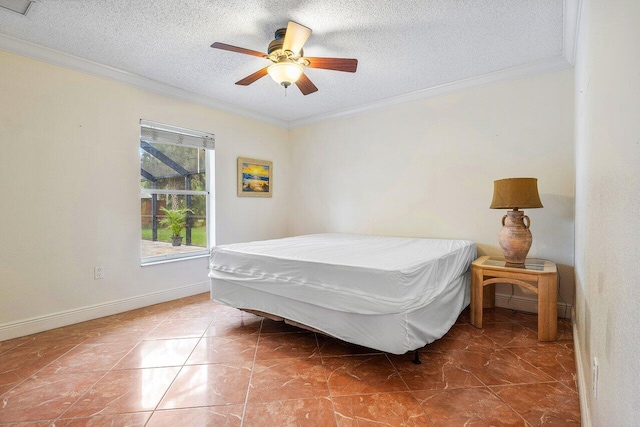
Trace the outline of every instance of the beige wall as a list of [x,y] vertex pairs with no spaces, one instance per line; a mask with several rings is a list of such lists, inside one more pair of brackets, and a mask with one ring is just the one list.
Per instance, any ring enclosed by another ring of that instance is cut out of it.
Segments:
[[[534,240],[530,255],[547,258],[561,264],[561,296],[570,305],[573,301],[573,240],[574,174],[572,69],[404,104],[346,118],[296,128],[291,131],[291,203],[293,215],[290,220],[292,234],[334,231],[341,232],[470,239],[476,242],[481,254],[501,254],[497,239],[501,218],[507,211],[489,209],[495,179],[510,177],[537,177],[543,208],[524,211],[531,219]],[[535,308],[535,299],[516,288],[516,296],[529,299]],[[500,292],[511,294],[511,289],[503,288]]]
[[[583,0],[575,75],[575,106],[572,94],[572,71],[563,71],[414,102],[356,116],[298,128],[289,131],[0,51],[0,182],[2,233],[0,252],[0,340],[33,330],[189,293],[206,286],[206,259],[139,267],[138,119],[142,118],[216,133],[216,231],[218,244],[323,231],[468,238],[477,242],[481,253],[499,253],[496,237],[503,212],[489,210],[492,180],[512,176],[537,176],[544,209],[528,210],[535,241],[530,255],[549,258],[562,264],[562,296],[570,303],[573,297],[574,177],[575,172],[575,251],[577,350],[584,425],[634,425],[640,416],[639,310],[640,265],[634,257],[640,236],[637,213],[640,202],[640,175],[637,171],[640,154],[640,60],[635,42],[640,38],[640,4],[634,0],[619,1],[614,9],[604,0]],[[239,155],[274,160],[275,192],[272,200],[235,198],[235,159]],[[591,362],[595,356],[599,362],[598,398],[592,394]],[[105,265],[106,278],[99,281],[93,279],[93,266]],[[575,122],[575,170],[572,126]]]
[[[640,263],[636,257],[640,233],[640,223],[637,213],[640,209],[640,84],[640,56],[637,49],[640,36],[640,2],[633,0],[616,2],[614,7],[604,0],[583,0],[575,75],[576,177],[576,227],[577,349],[579,373],[584,385],[581,391],[583,417],[587,426],[637,426],[640,418],[640,359],[637,352],[640,347],[640,312],[637,305],[640,300]],[[598,361],[597,398],[593,394],[592,363],[595,357]]]
[[[287,130],[14,55],[0,53],[1,89],[7,101],[0,104],[3,148],[1,175],[4,198],[28,214],[2,214],[13,222],[5,237],[13,244],[2,248],[0,335],[10,333],[13,324],[60,315],[59,324],[85,316],[150,301],[149,295],[158,300],[206,288],[206,259],[143,267],[139,263],[138,122],[139,118],[216,133],[216,237],[219,244],[322,231],[474,239],[481,254],[500,254],[496,239],[503,210],[489,210],[493,180],[513,176],[537,176],[544,209],[528,210],[535,240],[530,255],[549,258],[561,264],[561,298],[570,305],[573,300],[573,208],[574,180],[572,133],[572,72],[567,70],[403,104],[368,113]],[[235,159],[238,155],[274,160],[274,199],[237,198],[235,194]],[[535,298],[517,289],[512,304],[520,298],[535,309]],[[106,279],[93,280],[93,266],[105,265]],[[498,291],[510,295],[510,287]]]
[[[0,339],[127,309],[207,289],[207,258],[140,267],[139,120],[143,119],[215,133],[216,137],[216,234],[218,243],[286,236],[289,174],[288,130],[151,93],[111,81],[0,51],[0,170],[2,241],[0,248]],[[236,198],[236,159],[238,155],[273,160],[275,184],[273,199]],[[105,279],[93,280],[93,268],[104,265]]]

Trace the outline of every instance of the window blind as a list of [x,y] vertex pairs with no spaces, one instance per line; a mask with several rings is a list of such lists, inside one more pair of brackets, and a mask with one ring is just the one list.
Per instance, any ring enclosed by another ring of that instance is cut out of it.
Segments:
[[144,120],[140,120],[141,130],[140,140],[150,143],[160,143],[199,148],[211,149],[215,149],[215,136],[212,134],[158,123]]

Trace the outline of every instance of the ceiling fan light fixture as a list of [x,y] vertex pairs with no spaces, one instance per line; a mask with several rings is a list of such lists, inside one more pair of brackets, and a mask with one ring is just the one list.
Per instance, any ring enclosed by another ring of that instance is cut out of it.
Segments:
[[286,61],[284,62],[279,62],[269,66],[267,71],[274,81],[282,85],[286,88],[291,84],[296,82],[299,79],[303,72],[303,68],[298,64],[291,62]]

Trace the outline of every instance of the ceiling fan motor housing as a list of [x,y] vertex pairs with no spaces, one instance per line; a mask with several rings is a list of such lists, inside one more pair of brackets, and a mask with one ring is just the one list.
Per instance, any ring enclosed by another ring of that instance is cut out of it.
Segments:
[[270,54],[274,52],[274,51],[281,50],[283,45],[283,40],[281,39],[275,39],[269,43],[268,50],[267,49],[268,54]]
[[[267,51],[268,54],[272,54],[272,53],[283,49],[284,38],[286,33],[286,28],[281,28],[275,31],[275,39],[269,43]],[[303,50],[301,49],[298,56],[303,57]]]

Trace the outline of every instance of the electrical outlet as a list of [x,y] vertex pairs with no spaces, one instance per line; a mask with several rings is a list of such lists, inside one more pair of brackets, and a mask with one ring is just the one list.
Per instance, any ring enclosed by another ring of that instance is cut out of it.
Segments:
[[104,267],[102,266],[98,266],[94,267],[94,278],[97,279],[103,279],[104,277]]
[[597,394],[599,367],[597,357],[593,357],[592,368],[592,387],[593,397],[597,399]]

